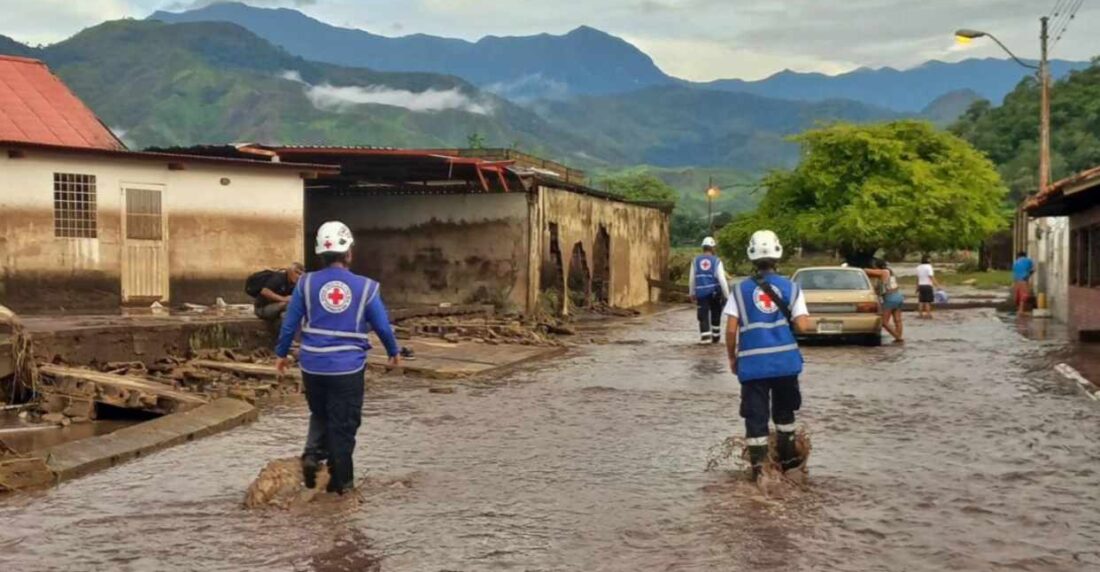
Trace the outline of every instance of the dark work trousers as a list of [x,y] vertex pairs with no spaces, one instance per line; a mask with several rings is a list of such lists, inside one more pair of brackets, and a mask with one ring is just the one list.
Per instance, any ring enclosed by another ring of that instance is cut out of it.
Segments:
[[697,299],[697,314],[701,339],[705,341],[720,340],[721,336],[721,323],[723,308],[724,310],[725,300],[721,294],[719,293],[706,297]]
[[303,457],[311,457],[318,461],[323,461],[328,459],[328,452],[326,443],[325,418],[311,414],[309,420],[306,442],[303,453]]
[[[310,432],[323,434],[323,446],[327,449],[330,477],[328,491],[341,491],[354,487],[354,470],[352,457],[356,444],[356,434],[361,422],[365,380],[365,369],[352,374],[331,376],[319,375],[302,372],[307,400],[311,415]],[[311,447],[311,436],[307,436],[307,448]]]
[[745,419],[746,437],[750,439],[769,436],[769,416],[777,425],[792,425],[795,421],[795,412],[801,408],[801,397],[798,376],[752,380],[741,384],[741,395],[740,416]]

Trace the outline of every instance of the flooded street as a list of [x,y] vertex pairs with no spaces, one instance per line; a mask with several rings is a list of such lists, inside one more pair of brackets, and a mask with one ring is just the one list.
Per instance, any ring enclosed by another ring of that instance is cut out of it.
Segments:
[[608,344],[587,346],[564,358],[511,374],[496,388],[461,387],[451,396],[391,385],[369,391],[356,459],[359,476],[368,476],[362,505],[315,504],[303,512],[245,511],[239,505],[247,486],[268,460],[298,454],[306,422],[304,405],[270,408],[254,425],[185,445],[38,493],[8,498],[0,503],[0,562],[9,570],[812,570],[1079,570],[1100,568],[1100,406],[1050,369],[1066,352],[1065,343],[1024,338],[1011,320],[985,310],[942,314],[932,323],[907,320],[908,345],[877,348],[831,346],[806,348],[803,415],[815,441],[808,490],[784,500],[766,500],[733,469],[705,472],[708,450],[744,428],[737,415],[738,389],[721,348],[693,345],[694,312],[684,309],[614,328]]

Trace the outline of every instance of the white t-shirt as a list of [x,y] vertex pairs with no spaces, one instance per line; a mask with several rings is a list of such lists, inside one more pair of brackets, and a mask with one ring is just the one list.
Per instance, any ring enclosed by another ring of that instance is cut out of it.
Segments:
[[[809,315],[803,292],[799,287],[794,303],[790,305],[790,309],[793,319]],[[724,310],[724,314],[736,320],[740,318],[740,314],[735,294],[729,297]],[[738,283],[734,288],[740,288]]]
[[934,270],[931,264],[921,264],[916,269],[918,281],[918,285],[927,286],[932,286],[933,283],[932,279],[934,275]]

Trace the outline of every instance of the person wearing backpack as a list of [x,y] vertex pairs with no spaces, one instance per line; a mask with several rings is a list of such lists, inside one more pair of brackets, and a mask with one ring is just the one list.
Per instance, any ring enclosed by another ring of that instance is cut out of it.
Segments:
[[324,266],[322,270],[305,274],[294,289],[275,349],[277,370],[281,375],[289,365],[288,356],[295,335],[300,331],[299,363],[310,413],[309,428],[301,461],[305,484],[309,489],[315,487],[322,451],[327,455],[330,476],[327,491],[342,494],[354,489],[353,453],[356,445],[356,434],[361,423],[364,396],[367,353],[371,348],[368,334],[373,331],[383,343],[391,366],[398,366],[400,349],[394,335],[380,293],[381,288],[378,282],[350,271],[354,238],[346,225],[336,220],[321,225],[317,233],[315,251]]
[[273,322],[280,320],[289,303],[296,284],[304,271],[302,264],[293,261],[285,270],[262,270],[250,275],[246,281],[245,293],[254,298],[254,312],[256,316],[266,321]]
[[758,479],[768,458],[769,418],[775,422],[778,460],[783,472],[798,467],[803,463],[795,447],[795,413],[801,406],[799,378],[803,368],[803,358],[795,337],[795,330],[806,329],[809,315],[803,294],[799,286],[776,272],[778,262],[782,256],[782,246],[776,234],[769,230],[759,230],[751,236],[747,252],[755,270],[753,276],[744,280],[735,287],[724,311],[727,316],[726,344],[731,370],[737,376],[741,386],[740,416],[745,419],[746,439],[753,480]]
[[697,316],[699,327],[701,344],[717,343],[721,342],[721,323],[722,309],[729,296],[729,287],[723,264],[715,253],[716,243],[714,237],[706,237],[702,242],[703,253],[694,258],[689,275],[689,287],[691,298],[697,305]]

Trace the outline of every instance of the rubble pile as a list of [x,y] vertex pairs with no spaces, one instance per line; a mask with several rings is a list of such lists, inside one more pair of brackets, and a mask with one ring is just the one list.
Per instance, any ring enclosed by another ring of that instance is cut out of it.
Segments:
[[450,342],[471,341],[476,343],[532,345],[543,346],[559,346],[564,344],[555,336],[571,335],[575,332],[568,325],[558,320],[544,319],[536,321],[526,321],[516,317],[486,317],[453,316],[449,317],[436,317],[414,318],[402,321],[394,330],[399,339],[407,339],[415,336],[422,337],[437,337]]
[[268,375],[249,373],[245,371],[209,367],[205,362],[223,362],[229,364],[256,364],[273,367],[274,356],[270,350],[262,349],[246,354],[239,353],[229,349],[197,350],[190,359],[170,358],[159,360],[147,368],[140,363],[128,364],[104,364],[104,370],[123,375],[138,375],[168,384],[178,390],[201,394],[211,399],[230,397],[240,399],[254,403],[260,400],[283,397],[300,393],[298,380],[288,376],[281,379]]

